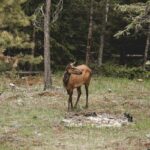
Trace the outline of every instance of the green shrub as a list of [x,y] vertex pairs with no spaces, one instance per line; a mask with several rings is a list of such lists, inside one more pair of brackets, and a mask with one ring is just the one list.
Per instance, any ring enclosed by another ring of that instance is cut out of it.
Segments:
[[19,67],[17,67],[21,70],[30,70],[32,66],[32,70],[39,70],[37,69],[41,70],[41,67],[40,66],[43,62],[43,57],[41,56],[34,57],[31,55],[26,55],[22,57],[19,62]]
[[137,78],[150,78],[150,72],[148,71],[143,71],[142,68],[135,67],[129,68],[122,66],[112,65],[108,64],[104,64],[101,68],[99,68],[93,65],[91,66],[94,72],[94,73],[109,77],[113,77],[126,78],[132,79]]
[[6,63],[2,61],[0,61],[0,73],[6,71],[10,71],[12,68],[10,64],[8,63]]

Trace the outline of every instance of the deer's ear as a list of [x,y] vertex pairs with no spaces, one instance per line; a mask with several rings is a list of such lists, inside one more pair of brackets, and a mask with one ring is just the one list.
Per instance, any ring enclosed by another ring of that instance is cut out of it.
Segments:
[[75,60],[74,62],[69,64],[72,66],[73,66],[77,64],[77,62]]

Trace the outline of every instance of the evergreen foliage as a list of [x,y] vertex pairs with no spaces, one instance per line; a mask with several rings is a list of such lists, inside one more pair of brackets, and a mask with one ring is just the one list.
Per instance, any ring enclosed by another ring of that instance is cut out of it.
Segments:
[[[37,62],[41,63],[38,58],[43,57],[44,43],[43,25],[41,30],[35,28],[34,24],[35,20],[39,17],[37,13],[35,13],[37,8],[43,6],[43,11],[45,11],[45,2],[38,0],[2,0],[0,4],[0,53],[4,51],[4,54],[8,55],[13,53],[13,56],[23,54],[24,58],[21,62],[27,61],[32,64],[34,60],[35,65]],[[121,53],[128,54],[138,54],[143,55],[147,36],[148,23],[150,22],[149,16],[150,16],[149,8],[150,4],[148,0],[110,0],[110,8],[108,16],[108,22],[106,28],[105,35],[103,61],[105,63],[113,59],[114,61],[113,54],[120,55]],[[85,55],[86,51],[88,30],[90,10],[90,0],[64,0],[63,3],[63,8],[59,14],[57,20],[53,23],[50,24],[50,29],[51,35],[50,39],[51,47],[51,62],[53,68],[60,68],[56,66],[64,66],[71,61],[76,60],[80,63],[85,63]],[[100,39],[100,36],[102,33],[103,18],[105,2],[104,0],[94,0],[93,26],[92,47],[90,56],[90,60],[91,64],[97,64]],[[52,1],[51,16],[51,21],[55,11],[60,0]],[[127,60],[126,63],[130,65],[132,61]],[[134,64],[137,62],[141,62],[141,60],[137,59]],[[29,61],[29,58],[38,57],[36,58]],[[150,57],[150,52],[148,52],[148,60]],[[117,58],[115,62],[119,63]],[[42,19],[40,24],[43,24]],[[34,54],[31,53],[34,49]]]
[[27,0],[2,0],[0,6],[0,36],[0,52],[2,52],[6,50],[8,48],[16,48],[25,49],[32,48],[34,44],[31,42],[30,35],[27,30],[27,29],[31,24],[31,18],[24,13],[21,6]]

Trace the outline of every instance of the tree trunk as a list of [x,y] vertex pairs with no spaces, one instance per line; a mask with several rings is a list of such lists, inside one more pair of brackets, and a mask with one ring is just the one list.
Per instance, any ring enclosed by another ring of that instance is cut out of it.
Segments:
[[90,54],[92,42],[92,37],[93,23],[93,0],[91,0],[90,11],[90,18],[89,27],[87,41],[86,55],[86,63],[88,66],[90,59]]
[[143,66],[143,70],[145,70],[145,64],[147,60],[148,56],[148,52],[150,45],[150,25],[149,23],[148,30],[147,37],[145,49],[144,54],[144,59]]
[[[32,41],[33,40],[34,45],[31,51],[31,55],[34,59],[35,51],[35,27],[33,26]],[[33,70],[33,64],[31,64],[30,69],[31,73]]]
[[35,47],[36,39],[35,35],[36,37],[35,33],[36,35],[35,27],[33,25],[33,30],[32,37],[34,44],[34,45],[31,52],[31,53],[34,58],[35,52]]
[[46,0],[46,6],[44,18],[44,90],[51,88],[52,84],[51,73],[51,66],[50,62],[51,64],[50,55],[50,32],[49,28],[50,24],[50,14],[51,4],[51,0]]
[[100,38],[100,44],[98,58],[98,67],[101,67],[103,58],[104,43],[105,39],[105,33],[106,27],[108,20],[109,5],[109,0],[106,0],[105,5],[105,9],[104,20],[102,26],[102,30]]

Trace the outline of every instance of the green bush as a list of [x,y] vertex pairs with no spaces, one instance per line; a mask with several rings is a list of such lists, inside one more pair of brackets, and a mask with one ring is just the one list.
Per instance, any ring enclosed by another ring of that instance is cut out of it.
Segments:
[[21,70],[30,70],[32,67],[32,70],[36,71],[41,70],[41,65],[43,62],[43,57],[42,56],[38,56],[34,57],[31,55],[26,55],[22,57],[19,62],[19,67],[17,67]]
[[12,68],[10,64],[8,63],[6,63],[2,61],[0,61],[0,73],[6,71],[10,71]]
[[128,68],[123,66],[119,66],[115,65],[106,64],[102,66],[103,67],[97,68],[97,67],[93,65],[91,66],[94,72],[94,73],[109,77],[113,77],[126,78],[132,79],[137,78],[150,78],[150,72],[148,71],[141,70],[143,69],[141,68],[136,67]]

